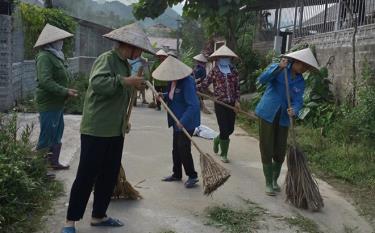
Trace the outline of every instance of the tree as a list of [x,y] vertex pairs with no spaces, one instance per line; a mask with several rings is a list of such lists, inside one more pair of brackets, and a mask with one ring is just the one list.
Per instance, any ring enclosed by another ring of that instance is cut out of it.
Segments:
[[[225,30],[225,36],[228,41],[229,46],[236,50],[237,48],[238,31],[245,22],[248,21],[252,14],[248,14],[248,12],[239,10],[240,8],[252,2],[251,0],[222,0],[212,1],[190,0],[185,2],[185,4],[183,8],[185,16],[197,19],[201,18],[205,21],[208,28],[208,31],[212,33],[218,31],[215,29],[221,28]],[[176,4],[183,2],[182,0],[163,0],[159,1],[153,0],[140,0],[138,3],[134,4],[133,13],[137,19],[143,19],[147,17],[155,18],[162,14],[167,7],[171,7]]]

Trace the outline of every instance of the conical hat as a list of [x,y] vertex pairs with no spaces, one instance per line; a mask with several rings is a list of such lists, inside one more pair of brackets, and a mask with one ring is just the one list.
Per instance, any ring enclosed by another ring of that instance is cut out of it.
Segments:
[[284,55],[283,56],[283,57],[290,58],[297,60],[306,64],[318,70],[319,70],[319,66],[317,61],[310,48],[305,48],[307,49],[304,49],[294,52]]
[[158,80],[165,81],[170,81],[179,80],[184,78],[188,76],[192,73],[192,69],[191,68],[172,56],[168,56],[155,70],[152,74],[153,77]]
[[225,45],[222,46],[212,54],[211,54],[209,58],[213,59],[217,57],[231,57],[238,58],[238,56],[230,49]]
[[199,54],[195,56],[194,55],[193,59],[200,62],[207,63],[208,62],[204,55],[203,54]]
[[112,40],[132,45],[152,54],[155,54],[150,42],[149,39],[144,31],[139,27],[137,23],[133,23],[133,24],[128,25],[112,31],[104,35],[103,36]]
[[73,36],[74,35],[66,31],[56,27],[49,24],[46,24],[39,36],[37,41],[34,46],[34,48],[44,45]]
[[168,54],[162,49],[161,49],[155,54],[158,56],[168,56]]

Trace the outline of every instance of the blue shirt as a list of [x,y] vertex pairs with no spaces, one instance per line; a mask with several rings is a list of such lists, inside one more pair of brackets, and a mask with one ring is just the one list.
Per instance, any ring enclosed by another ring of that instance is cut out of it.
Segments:
[[[280,116],[279,125],[286,127],[290,125],[288,113],[287,114],[288,105],[286,93],[284,71],[279,68],[278,64],[271,64],[267,69],[267,70],[260,75],[257,80],[260,83],[267,86],[266,90],[256,108],[255,112],[258,117],[270,123],[273,123],[275,117],[279,110],[281,111]],[[291,103],[293,110],[297,116],[303,105],[303,96],[305,87],[305,83],[302,74],[297,74],[294,79],[292,79],[291,70],[288,66],[287,70]]]
[[[186,130],[193,130],[200,125],[200,104],[196,93],[196,89],[195,82],[192,76],[187,77],[177,81],[177,83],[174,94],[173,100],[169,100],[169,93],[171,86],[171,82],[169,82],[168,88],[168,92],[164,94],[164,99],[166,99],[169,107],[179,120]],[[173,126],[174,131],[181,131],[175,125],[173,118],[168,115],[168,125],[169,127]]]

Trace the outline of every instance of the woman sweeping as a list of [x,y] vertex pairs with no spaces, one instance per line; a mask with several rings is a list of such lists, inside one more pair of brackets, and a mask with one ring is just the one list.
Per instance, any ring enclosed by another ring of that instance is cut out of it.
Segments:
[[158,80],[169,81],[167,92],[162,95],[163,98],[167,103],[169,107],[179,120],[181,124],[176,124],[174,120],[168,114],[168,123],[169,127],[173,127],[173,148],[172,152],[173,162],[173,174],[161,180],[166,182],[179,181],[182,179],[182,168],[183,166],[188,179],[185,183],[186,188],[193,188],[198,181],[197,171],[195,171],[194,164],[191,152],[191,142],[181,129],[184,127],[191,136],[196,128],[200,125],[200,111],[198,98],[196,92],[195,81],[191,75],[192,69],[177,59],[170,55],[153,73],[153,77]]
[[[232,58],[239,58],[235,53],[226,46],[224,45],[210,56],[210,59],[215,60],[215,65],[201,85],[201,90],[207,90],[208,86],[213,82],[214,91],[214,95],[216,99],[239,109],[240,105],[239,101],[240,99],[239,78],[237,70],[232,63]],[[228,163],[228,153],[230,140],[230,136],[234,131],[236,112],[231,109],[215,103],[215,111],[220,133],[214,140],[213,149],[215,153],[219,153],[219,148],[221,151],[221,159],[224,163]]]
[[[259,141],[263,170],[266,182],[266,194],[271,196],[280,191],[280,187],[277,182],[286,154],[289,122],[289,116],[296,117],[303,106],[303,97],[305,86],[304,80],[302,74],[312,68],[318,68],[318,64],[314,56],[309,48],[283,56],[279,64],[271,64],[268,68],[258,79],[260,83],[267,86],[266,90],[256,108],[256,114],[259,118]],[[288,104],[285,85],[285,69],[287,71],[292,108],[288,108]]]
[[42,31],[34,47],[35,48],[40,48],[40,52],[36,55],[37,83],[36,98],[37,108],[39,113],[40,129],[40,134],[36,150],[49,149],[48,159],[51,166],[54,170],[68,169],[69,165],[63,165],[59,163],[60,152],[62,145],[61,141],[64,129],[63,110],[65,101],[69,97],[74,97],[78,95],[77,90],[68,88],[68,81],[70,77],[64,55],[62,51],[63,45],[63,40],[73,36],[72,34],[54,26],[47,24]]

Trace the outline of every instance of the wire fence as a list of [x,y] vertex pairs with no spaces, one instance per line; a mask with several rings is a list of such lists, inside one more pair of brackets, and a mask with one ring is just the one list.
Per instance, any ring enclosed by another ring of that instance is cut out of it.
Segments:
[[361,26],[375,23],[375,0],[295,0],[295,3],[292,7],[291,4],[285,5],[281,3],[279,9],[271,9],[258,12],[259,26],[261,31],[260,35],[270,35],[274,32],[290,32],[294,34],[294,37],[300,37],[341,30],[353,27],[354,25]]

